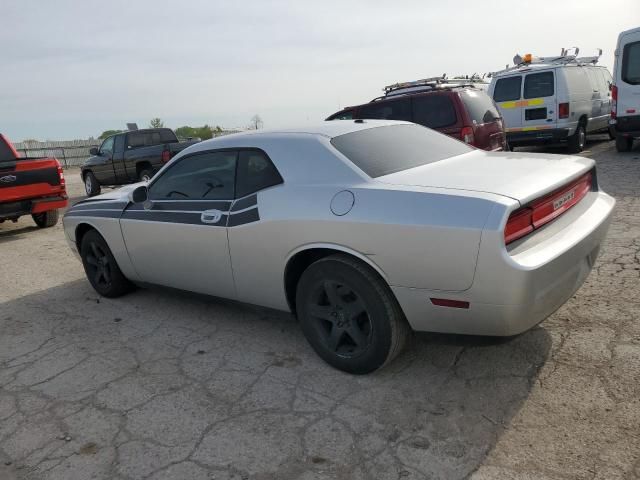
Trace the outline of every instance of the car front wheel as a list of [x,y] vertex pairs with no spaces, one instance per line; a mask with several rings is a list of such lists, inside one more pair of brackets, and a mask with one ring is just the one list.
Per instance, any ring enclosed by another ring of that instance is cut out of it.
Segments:
[[364,374],[369,373],[389,363],[402,349],[410,332],[410,328],[395,298],[389,288],[376,272],[364,264],[346,255],[333,255],[316,261],[304,271],[297,287],[296,304],[298,317],[305,337],[320,357],[335,368],[354,374]]
[[123,274],[119,268],[112,253],[103,237],[96,230],[91,230],[85,234],[82,240],[81,247],[81,256],[86,275],[93,288],[101,295],[110,298],[122,296],[133,289],[133,285]]

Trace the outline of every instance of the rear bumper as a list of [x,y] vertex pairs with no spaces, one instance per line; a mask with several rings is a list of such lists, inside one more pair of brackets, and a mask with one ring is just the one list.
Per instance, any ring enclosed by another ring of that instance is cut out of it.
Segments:
[[622,135],[626,137],[640,138],[640,115],[629,115],[618,117],[612,125],[615,131],[616,135]]
[[558,144],[565,143],[572,132],[572,128],[557,128],[555,129],[550,129],[527,131],[517,131],[507,132],[507,141],[510,146],[523,146],[545,144]]
[[58,196],[29,199],[25,200],[0,203],[0,220],[17,218],[21,216],[41,213],[52,210],[55,210],[68,207],[68,200],[65,194],[64,196]]
[[[462,292],[429,291],[402,287],[391,287],[413,329],[421,331],[498,336],[509,336],[521,333],[537,325],[570,299],[584,282],[592,268],[608,230],[615,200],[603,192],[592,192],[581,202],[555,221],[519,242],[507,251],[503,244],[498,248],[502,232],[484,232],[474,282],[470,289]],[[434,306],[430,298],[443,298],[469,302],[469,309]]]

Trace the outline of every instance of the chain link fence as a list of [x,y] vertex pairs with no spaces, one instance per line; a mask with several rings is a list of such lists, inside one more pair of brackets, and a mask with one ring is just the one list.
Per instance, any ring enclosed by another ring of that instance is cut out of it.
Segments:
[[58,159],[64,167],[80,166],[90,156],[89,151],[92,147],[96,147],[101,144],[101,140],[94,139],[89,140],[55,141],[41,142],[37,141],[15,142],[14,146],[21,157],[54,157]]

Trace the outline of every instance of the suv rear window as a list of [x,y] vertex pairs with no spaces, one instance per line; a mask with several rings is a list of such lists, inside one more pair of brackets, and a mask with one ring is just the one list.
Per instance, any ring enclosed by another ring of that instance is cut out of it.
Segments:
[[430,94],[413,97],[413,122],[423,125],[430,128],[441,128],[453,125],[457,122],[455,107],[449,95]]
[[369,176],[374,178],[428,164],[433,163],[455,156],[470,152],[473,148],[436,131],[417,125],[405,124],[371,128],[334,137],[331,142],[335,148]]
[[623,50],[622,69],[622,80],[629,84],[636,85],[640,84],[640,42],[635,42],[625,45]]
[[389,101],[378,101],[370,103],[360,107],[357,114],[357,118],[364,119],[376,119],[399,120],[411,121],[411,107],[409,98],[402,99]]
[[494,91],[493,97],[496,102],[519,100],[521,96],[521,87],[522,77],[518,75],[497,80]]
[[132,132],[127,134],[127,148],[135,148],[156,145],[166,143],[173,143],[177,142],[177,138],[171,129],[159,129],[161,130]]
[[490,123],[500,118],[500,115],[492,99],[483,91],[465,90],[462,91],[460,96],[472,121],[477,124]]
[[553,96],[554,92],[554,76],[553,72],[549,71],[548,72],[544,72],[528,74],[525,78],[524,89],[524,99]]

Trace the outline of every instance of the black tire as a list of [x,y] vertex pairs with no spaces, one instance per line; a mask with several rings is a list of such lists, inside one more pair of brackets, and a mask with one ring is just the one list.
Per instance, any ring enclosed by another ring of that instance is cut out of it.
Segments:
[[130,292],[134,287],[132,283],[123,275],[117,264],[115,259],[104,238],[96,230],[91,230],[83,236],[80,251],[83,265],[88,279],[92,286],[100,295],[111,298],[118,297]]
[[52,210],[36,214],[32,214],[32,217],[37,226],[41,228],[47,228],[52,227],[57,224],[59,217],[59,210]]
[[153,176],[153,171],[150,169],[146,168],[142,170],[141,170],[139,174],[139,181],[144,181],[148,182]]
[[616,139],[616,133],[614,128],[610,126],[609,125],[607,132],[610,140],[612,140]]
[[626,137],[621,135],[617,135],[616,138],[616,150],[619,152],[627,152],[631,150],[633,145],[633,138],[631,137]]
[[101,188],[99,183],[92,171],[88,171],[84,174],[83,179],[85,187],[85,192],[88,197],[96,196],[96,195],[100,194]]
[[583,151],[586,144],[586,130],[585,125],[581,122],[576,129],[575,134],[569,137],[568,144],[568,149],[570,153],[579,153]]
[[345,255],[338,254],[321,259],[309,266],[303,273],[297,286],[296,299],[296,309],[303,333],[317,354],[331,366],[349,373],[358,374],[369,373],[391,362],[403,348],[410,333],[410,328],[399,305],[389,288],[376,272],[361,262]]

